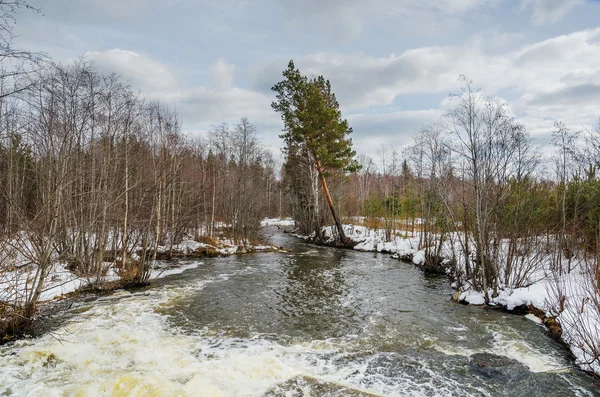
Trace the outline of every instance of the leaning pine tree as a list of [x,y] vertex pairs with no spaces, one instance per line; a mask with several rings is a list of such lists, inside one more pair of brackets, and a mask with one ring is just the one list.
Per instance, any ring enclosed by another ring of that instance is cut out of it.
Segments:
[[277,93],[277,100],[272,103],[273,109],[281,114],[284,125],[284,133],[280,136],[285,142],[286,146],[284,150],[287,153],[307,153],[315,164],[328,204],[336,226],[341,244],[348,243],[340,220],[334,206],[325,178],[329,170],[343,170],[347,172],[354,172],[360,168],[354,157],[356,153],[352,149],[352,141],[348,136],[352,131],[346,120],[342,118],[335,95],[331,90],[330,82],[321,76],[310,79],[301,75],[299,70],[295,68],[294,61],[290,61],[287,69],[283,72],[284,80],[276,84],[271,89]]

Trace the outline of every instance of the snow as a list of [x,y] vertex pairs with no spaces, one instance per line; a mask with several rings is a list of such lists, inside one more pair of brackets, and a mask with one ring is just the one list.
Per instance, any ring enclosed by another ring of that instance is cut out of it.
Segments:
[[[414,247],[418,246],[418,237],[406,237],[395,235],[392,242],[386,240],[385,230],[381,229],[370,229],[365,226],[355,225],[343,225],[346,236],[356,243],[353,249],[368,252],[376,252],[403,255],[416,253],[417,251]],[[322,229],[323,234],[326,239],[333,240],[336,233],[335,228],[331,226],[327,226]],[[299,236],[307,240],[309,236]]]
[[[562,339],[569,345],[581,368],[600,374],[600,366],[597,359],[579,347],[593,345],[600,351],[600,305],[595,305],[594,298],[598,299],[594,272],[587,268],[583,260],[575,258],[572,265],[574,271],[552,279],[548,260],[538,253],[530,258],[524,257],[533,264],[531,273],[527,277],[526,287],[514,288],[503,286],[496,297],[489,291],[491,305],[503,306],[510,310],[523,305],[531,305],[545,312],[547,316],[555,316],[563,329]],[[410,255],[414,264],[420,266],[425,263],[425,251],[419,249],[419,235],[395,234],[389,242],[383,229],[371,229],[365,226],[346,224],[344,228],[347,237],[356,242],[355,250],[393,254],[394,258]],[[18,253],[1,251],[0,262],[14,264],[10,269],[0,272],[0,301],[20,302],[31,287],[31,281],[37,269]],[[40,301],[48,301],[83,288],[96,280],[93,276],[84,277],[73,274],[64,263],[57,260],[50,270]],[[218,246],[212,246],[188,238],[171,248],[186,254],[211,246],[221,255],[232,255],[238,253],[238,246],[228,239],[218,239]],[[174,266],[156,262],[151,274],[151,279],[177,274],[201,265],[202,260],[185,265]],[[472,305],[485,305],[484,292],[476,291],[467,283],[453,283],[453,288],[460,288],[460,300]],[[454,255],[459,270],[464,270],[465,261],[456,238],[451,237],[442,245],[441,254],[447,262]],[[265,218],[260,224],[264,226],[294,226],[293,219]],[[106,263],[101,281],[118,281],[120,277],[110,263]],[[334,240],[335,228],[328,226],[323,228],[324,238]],[[257,251],[269,251],[277,248],[265,245],[258,245],[250,249]],[[560,297],[555,292],[558,288],[565,297],[564,302],[559,304]],[[532,315],[526,315],[529,320],[541,323],[540,319]],[[586,340],[580,330],[585,329],[587,335],[592,335],[592,340]],[[166,252],[170,246],[160,246],[159,251]],[[27,245],[27,241],[23,239],[18,243]],[[297,236],[307,240],[309,236]]]
[[461,301],[464,301],[470,304],[475,305],[482,305],[485,303],[484,294],[480,292],[472,291],[474,290],[468,290],[470,291],[465,291],[461,293],[460,298]]
[[425,263],[425,251],[419,251],[413,255],[413,263],[416,265],[421,265]]
[[176,245],[173,246],[173,249],[188,254],[202,248],[206,247],[208,245],[192,240],[185,240],[180,243]]
[[[96,281],[96,276],[82,277],[84,276],[78,276],[71,272],[63,262],[57,262],[51,267],[45,282],[39,300],[42,301],[48,301],[85,287]],[[30,293],[32,286],[31,281],[35,273],[36,266],[30,265],[11,271],[6,271],[2,273],[2,282],[0,282],[0,301],[21,302],[24,298],[26,290]],[[100,282],[118,281],[120,278],[112,268],[110,263],[104,263],[105,267],[104,275],[100,277]]]
[[265,226],[295,226],[295,222],[293,219],[289,218],[265,218],[261,221],[260,225],[264,227]]
[[374,251],[376,250],[372,242],[370,242],[365,241],[357,244],[354,248],[355,250],[364,251]]
[[541,325],[543,325],[543,320],[538,317],[530,313],[531,314],[526,314],[524,317],[529,320]]
[[492,299],[493,303],[498,305],[505,306],[508,310],[512,310],[516,307],[524,305],[532,305],[540,309],[544,308],[546,300],[548,299],[547,292],[547,286],[545,282],[538,282],[528,287],[511,290],[501,290],[498,297]]
[[46,301],[51,300],[59,296],[67,294],[75,291],[86,286],[89,283],[85,279],[78,277],[69,271],[63,263],[59,263],[54,266],[54,270],[50,274],[48,280],[45,284],[45,288],[40,297],[40,301]]
[[[558,314],[557,320],[561,323],[563,332],[562,338],[570,347],[578,362],[582,368],[600,374],[600,365],[597,354],[600,349],[600,306],[597,281],[595,277],[595,269],[580,264],[570,273],[566,274],[553,281],[555,288],[560,290],[566,297],[563,302],[563,309],[560,313],[556,308],[561,305],[556,303],[557,298],[554,294],[549,296],[549,302],[555,302],[547,309],[554,314]],[[585,346],[587,351],[582,350],[580,346]],[[595,350],[595,354],[589,350]]]
[[[31,294],[32,284],[37,268],[15,250],[2,250],[0,254],[0,263],[13,265],[10,269],[0,271],[0,301],[20,303],[24,301],[26,294]],[[70,271],[65,263],[57,260],[50,268],[44,283],[44,288],[40,296],[40,302],[52,300],[86,287],[97,281],[96,275],[77,275]],[[213,246],[186,238],[181,242],[172,246],[164,245],[157,248],[157,252],[166,252],[172,249],[188,255],[202,248],[211,247],[220,255],[232,255],[238,253],[238,246],[230,240],[222,238],[216,240],[217,245]],[[156,261],[153,265],[150,278],[151,280],[183,272],[189,269],[199,266],[203,262],[199,261],[180,266]],[[99,282],[106,282],[117,281],[121,279],[116,270],[113,263],[105,262]],[[270,251],[277,250],[277,247],[265,245],[248,246],[251,251]],[[140,258],[135,253],[130,257],[135,260]],[[20,243],[28,244],[24,238]],[[282,223],[289,222],[289,220],[282,220]]]
[[217,251],[221,254],[228,255],[232,255],[238,252],[238,247],[223,247],[225,248],[221,248]]
[[257,245],[253,247],[255,251],[272,251],[274,247],[273,246],[263,245]]

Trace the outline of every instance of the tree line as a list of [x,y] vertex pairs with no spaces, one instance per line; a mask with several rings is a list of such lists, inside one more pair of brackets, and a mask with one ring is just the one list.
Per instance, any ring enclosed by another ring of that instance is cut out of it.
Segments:
[[[371,157],[360,155],[355,159],[350,151],[345,164],[359,163],[351,168],[329,167],[326,172],[329,177],[329,193],[336,204],[335,209],[344,223],[362,222],[373,228],[384,229],[388,242],[396,236],[419,235],[418,249],[425,250],[426,268],[443,272],[450,265],[459,285],[466,285],[485,294],[486,303],[503,289],[526,286],[540,278],[549,261],[557,274],[570,273],[578,258],[586,257],[599,280],[598,259],[600,251],[600,127],[574,133],[558,120],[552,133],[553,153],[551,160],[534,146],[526,128],[513,117],[508,104],[498,99],[488,97],[474,88],[471,80],[462,76],[463,90],[451,97],[453,107],[433,125],[424,126],[402,152],[383,146],[379,166]],[[323,211],[331,203],[318,182],[320,177],[313,154],[297,144],[300,140],[290,140],[287,131],[283,179],[287,194],[286,209],[294,216],[301,232],[320,239],[318,230],[327,223],[337,223],[331,212]]]
[[204,139],[182,132],[180,116],[174,110],[159,102],[146,99],[115,74],[103,75],[91,63],[82,60],[63,65],[48,62],[34,73],[27,73],[27,89],[0,98],[0,278],[5,288],[0,315],[27,319],[32,316],[54,264],[59,261],[67,264],[71,272],[98,283],[111,266],[128,283],[146,283],[159,246],[171,247],[186,237],[198,240],[224,237],[239,245],[245,245],[256,238],[260,218],[278,213],[278,186],[275,160],[256,137],[256,129],[245,117],[233,126],[222,124],[211,129]]
[[[330,162],[325,170],[330,187],[321,189],[318,182],[324,173],[318,166],[318,158],[307,143],[314,132],[313,123],[324,123],[318,113],[308,116],[301,111],[309,97],[297,102],[296,113],[309,119],[283,117],[286,127],[283,181],[288,197],[287,208],[297,222],[300,232],[322,243],[321,229],[326,224],[336,224],[338,244],[345,241],[340,225],[361,223],[372,229],[384,229],[386,241],[409,236],[418,239],[415,248],[425,252],[424,270],[452,275],[459,289],[481,291],[487,304],[501,292],[529,286],[541,280],[547,280],[554,303],[553,315],[559,315],[570,307],[562,318],[577,334],[575,343],[587,356],[590,364],[599,362],[600,344],[592,318],[600,318],[600,125],[574,132],[559,120],[554,123],[550,156],[534,145],[526,127],[515,119],[508,104],[498,99],[485,96],[467,77],[461,75],[462,91],[450,97],[450,110],[433,124],[422,127],[402,151],[383,146],[379,165],[371,158],[361,155],[354,159],[348,128],[336,135],[319,134],[318,144],[322,147],[341,145],[344,163]],[[283,84],[299,74],[290,63]],[[279,95],[279,103],[289,107],[286,97]],[[332,101],[329,106],[334,115],[338,105]],[[329,212],[322,210],[333,203],[337,205]],[[281,86],[275,86],[274,90],[281,93]]]

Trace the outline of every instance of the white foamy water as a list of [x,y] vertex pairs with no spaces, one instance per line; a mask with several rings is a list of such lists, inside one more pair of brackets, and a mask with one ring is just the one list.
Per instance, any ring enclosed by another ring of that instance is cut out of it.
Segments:
[[230,339],[207,332],[189,335],[170,328],[167,316],[156,313],[156,309],[163,311],[172,303],[202,288],[208,283],[226,280],[229,274],[184,288],[164,288],[132,295],[121,293],[98,301],[95,306],[54,333],[31,341],[24,340],[0,348],[0,395],[23,396],[255,396],[266,392],[269,388],[297,375],[316,375],[327,372],[326,364],[309,357],[332,348],[329,344],[283,346],[260,338],[242,339]]
[[[457,339],[473,335],[472,326],[443,323],[441,338],[414,334],[409,337],[401,332],[402,322],[389,323],[384,315],[386,299],[366,296],[359,289],[330,301],[345,309],[371,298],[378,310],[370,312],[363,323],[341,337],[312,340],[310,331],[294,336],[253,332],[232,332],[228,327],[252,313],[235,313],[222,329],[219,325],[196,329],[192,318],[180,328],[181,310],[196,310],[187,303],[205,295],[207,301],[230,296],[219,292],[237,289],[249,278],[273,274],[258,267],[247,266],[197,281],[200,276],[179,279],[179,284],[162,286],[135,293],[121,292],[98,299],[84,311],[72,317],[58,330],[34,340],[23,340],[0,348],[0,396],[224,396],[261,396],[289,379],[304,376],[384,396],[401,396],[496,395],[493,388],[468,375],[468,356],[476,352],[442,337],[448,333]],[[506,332],[501,324],[482,327],[490,342],[484,345],[494,353],[518,359],[535,372],[554,371],[562,362],[553,355],[539,350],[524,342],[513,342],[524,338]],[[302,389],[305,396],[322,396],[317,388],[309,385]],[[324,284],[336,282],[331,272],[325,270],[319,280]],[[301,394],[288,391],[285,395],[296,396]]]
[[[535,373],[552,372],[561,372],[567,365],[565,359],[555,353],[540,351],[539,347],[533,346],[525,341],[521,336],[513,332],[506,336],[505,331],[499,326],[487,326],[486,329],[492,339],[490,347],[479,349],[468,348],[459,344],[450,344],[437,341],[433,346],[434,349],[448,355],[455,355],[468,357],[477,353],[490,353],[504,356],[517,361],[523,364],[531,371]],[[463,326],[449,329],[457,331],[467,331]]]
[[[0,348],[0,395],[25,396],[259,396],[275,386],[295,376],[306,375],[367,391],[399,395],[423,395],[423,385],[410,376],[400,377],[392,385],[386,376],[376,373],[368,373],[368,366],[382,355],[367,356],[364,360],[346,361],[344,365],[333,363],[346,357],[344,346],[355,337],[282,345],[260,335],[249,339],[228,338],[214,331],[204,330],[192,334],[178,331],[169,324],[167,315],[160,314],[176,301],[200,290],[207,284],[228,279],[228,274],[190,286],[174,288],[166,287],[135,294],[123,292],[98,300],[94,306],[53,333],[31,341],[24,340]],[[453,388],[452,381],[431,373]],[[441,389],[439,395],[447,394],[449,389]]]
[[522,363],[526,366],[533,372],[557,372],[563,370],[567,365],[566,361],[561,357],[555,354],[551,354],[539,351],[539,349],[532,346],[524,340],[508,336],[499,331],[492,331],[493,339],[493,345],[492,352],[501,355],[514,359]]

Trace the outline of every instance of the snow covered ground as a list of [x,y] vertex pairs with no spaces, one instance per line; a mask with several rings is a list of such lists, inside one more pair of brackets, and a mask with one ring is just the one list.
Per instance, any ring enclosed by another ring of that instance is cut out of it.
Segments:
[[267,226],[295,226],[295,222],[293,219],[289,218],[264,218],[261,222],[260,224],[262,227]]
[[[31,294],[37,267],[28,263],[27,258],[15,251],[4,250],[0,255],[0,262],[3,266],[0,270],[0,302],[19,302],[24,300],[26,295]],[[57,259],[50,268],[44,283],[44,287],[40,297],[40,301],[49,301],[86,287],[97,281],[95,275],[81,276],[69,270],[66,263]],[[167,252],[171,250],[187,254],[207,248],[211,249],[219,255],[227,256],[245,252],[230,240],[221,238],[215,240],[215,245],[195,241],[190,238],[172,246],[159,246],[157,252]],[[201,261],[182,266],[168,262],[155,261],[151,274],[150,280],[179,273],[199,265]],[[113,263],[105,262],[103,274],[100,278],[101,282],[119,281],[121,279]],[[266,245],[248,245],[246,252],[257,252],[278,251],[277,247]],[[133,253],[132,258],[137,260],[137,255]]]
[[[525,282],[520,283],[527,287],[513,288],[503,285],[496,297],[492,298],[490,304],[505,307],[509,310],[525,305],[531,305],[544,312],[549,317],[556,317],[562,328],[562,339],[569,345],[578,365],[583,369],[600,375],[599,357],[592,352],[600,353],[600,297],[594,284],[598,282],[582,258],[572,258],[572,271],[557,277],[550,269],[550,254],[542,255],[537,251],[524,258],[530,267]],[[345,235],[356,243],[355,250],[386,253],[392,254],[396,258],[411,258],[414,265],[422,265],[425,261],[425,250],[419,250],[419,235],[410,236],[396,235],[388,242],[383,229],[370,229],[364,226],[352,225],[344,225]],[[459,288],[459,300],[472,305],[485,305],[484,292],[473,291],[468,282],[460,286],[453,284],[453,288]],[[459,270],[464,268],[464,261],[457,239],[450,239],[442,246],[441,255],[449,260],[454,252]],[[334,239],[335,229],[332,225],[323,228],[324,237]],[[541,322],[535,315],[527,315],[530,320]],[[304,238],[309,236],[298,236]]]

